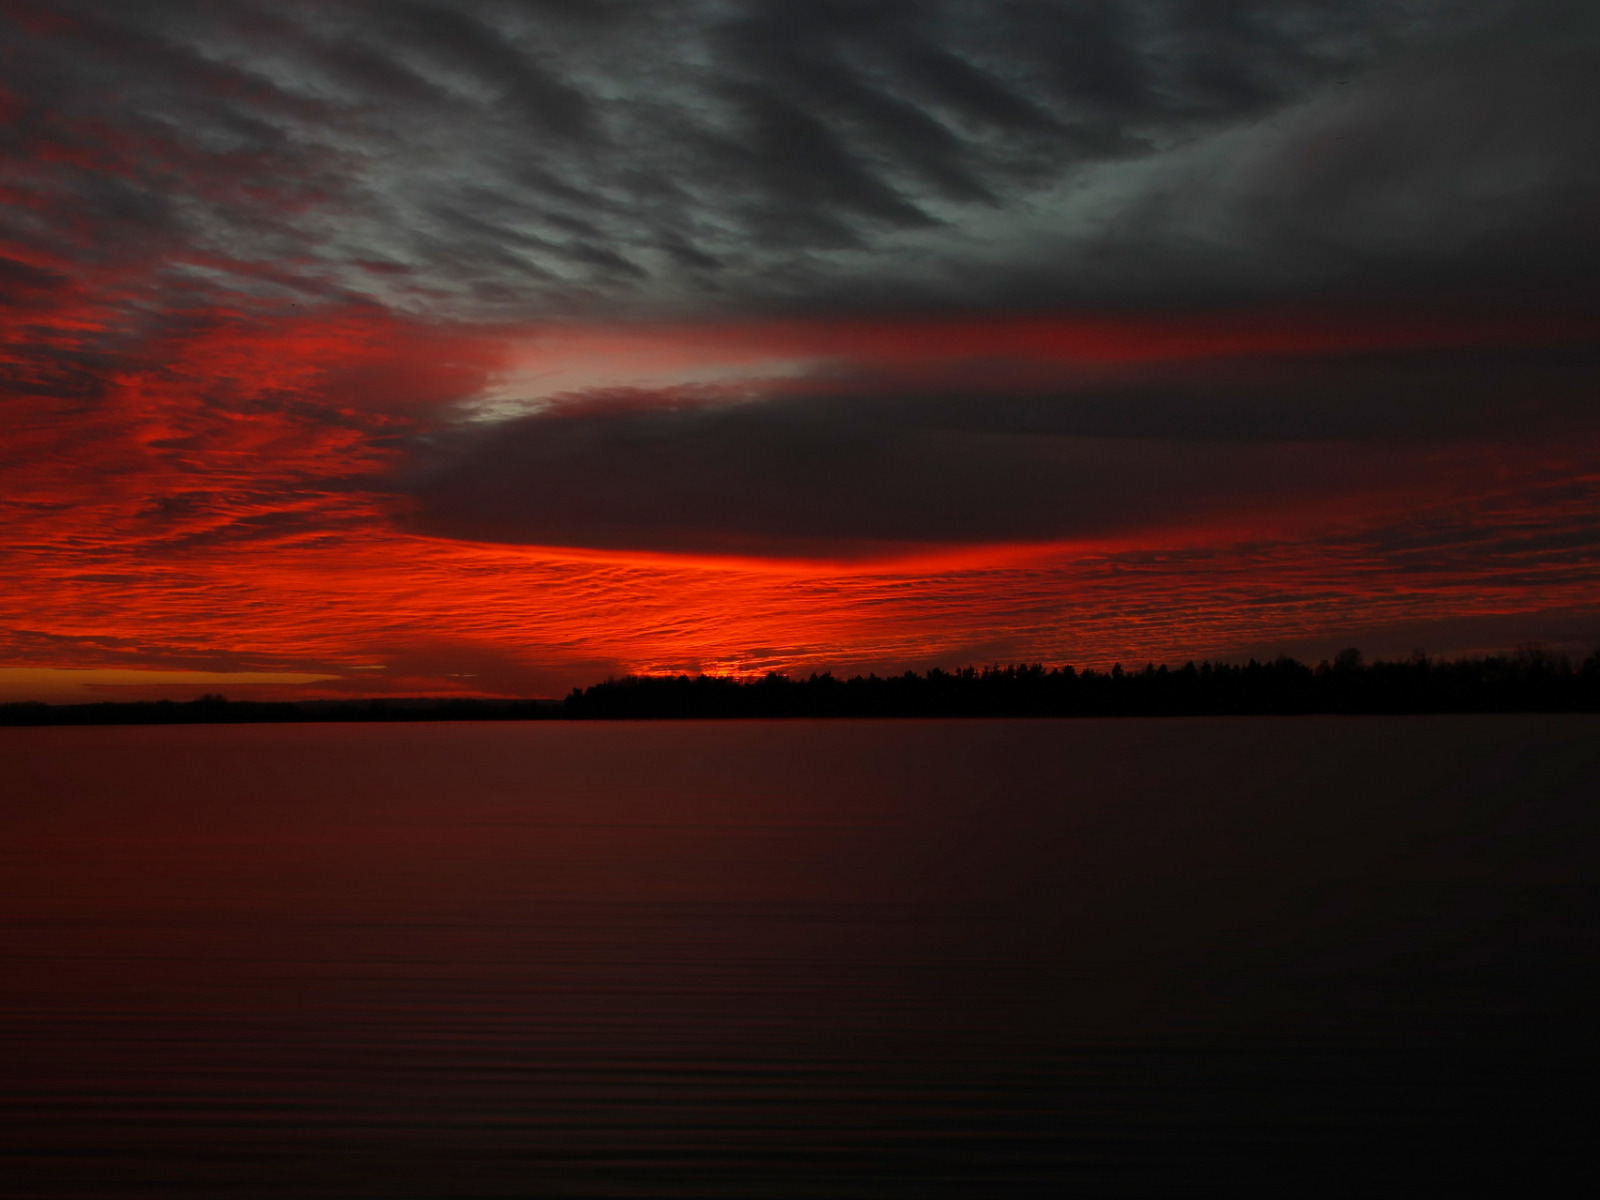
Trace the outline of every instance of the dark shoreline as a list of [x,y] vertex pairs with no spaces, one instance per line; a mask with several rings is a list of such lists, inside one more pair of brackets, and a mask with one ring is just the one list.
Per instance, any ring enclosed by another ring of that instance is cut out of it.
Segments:
[[231,701],[213,694],[191,701],[106,702],[60,705],[31,702],[0,705],[0,726],[503,720],[650,720],[654,719],[1354,715],[1600,711],[1600,651],[1578,664],[1529,648],[1512,656],[1448,661],[1423,657],[1365,664],[1354,650],[1313,668],[1290,658],[1242,664],[1207,663],[1104,672],[1028,665],[839,679],[828,673],[799,680],[777,674],[746,680],[709,676],[648,676],[613,679],[575,690],[563,700],[413,697],[287,702]]

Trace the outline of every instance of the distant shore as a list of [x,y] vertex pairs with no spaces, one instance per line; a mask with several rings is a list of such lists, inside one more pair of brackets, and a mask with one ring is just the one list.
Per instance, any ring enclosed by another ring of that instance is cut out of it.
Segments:
[[231,701],[217,694],[190,701],[111,701],[72,704],[0,703],[0,726],[412,721],[936,717],[1062,717],[1553,712],[1600,712],[1600,650],[1579,663],[1530,648],[1509,656],[1448,660],[1417,657],[1366,664],[1353,649],[1313,668],[1286,656],[1267,662],[1186,664],[1178,668],[1150,665],[1135,671],[1020,665],[841,679],[827,673],[798,679],[776,674],[746,679],[713,676],[631,676],[574,689],[564,700],[425,697],[298,701]]

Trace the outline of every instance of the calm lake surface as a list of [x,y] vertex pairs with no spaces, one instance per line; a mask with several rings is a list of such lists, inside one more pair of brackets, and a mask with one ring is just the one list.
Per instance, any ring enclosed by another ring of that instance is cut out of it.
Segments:
[[1593,1130],[1600,1031],[1600,717],[329,725],[0,730],[0,1192],[9,1197],[866,1197],[1382,1193],[1398,1182],[1537,1191],[1576,1160]]

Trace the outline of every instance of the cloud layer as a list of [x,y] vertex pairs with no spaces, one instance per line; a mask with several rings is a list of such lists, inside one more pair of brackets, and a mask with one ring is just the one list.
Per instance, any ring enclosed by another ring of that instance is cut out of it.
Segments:
[[173,293],[220,282],[248,291],[353,292],[431,313],[527,315],[705,305],[837,303],[842,283],[885,300],[1062,299],[1217,288],[1290,288],[1366,274],[1376,263],[1516,253],[1521,241],[1581,234],[1593,251],[1594,58],[1595,20],[1572,7],[1431,2],[1275,3],[821,3],[93,4],[10,5],[5,21],[8,147],[30,161],[14,177],[8,232],[47,249],[56,266],[21,260],[7,274],[12,288],[48,288],[63,266],[107,268],[133,251],[160,256],[162,288]]
[[1600,16],[1583,6],[1469,0],[826,3],[816,2],[19,3],[0,9],[0,556],[0,666],[340,674],[350,688],[550,690],[609,669],[928,664],[970,655],[1067,658],[1222,653],[1442,632],[1440,649],[1489,648],[1514,617],[1519,637],[1600,638],[1600,304]]

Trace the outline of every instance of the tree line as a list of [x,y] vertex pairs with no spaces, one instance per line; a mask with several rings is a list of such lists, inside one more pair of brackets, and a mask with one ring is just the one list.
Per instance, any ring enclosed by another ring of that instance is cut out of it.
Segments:
[[570,693],[562,709],[567,717],[611,719],[749,717],[1157,716],[1424,713],[1535,711],[1600,711],[1600,651],[1575,667],[1569,659],[1528,647],[1512,656],[1443,660],[1417,654],[1407,660],[1366,663],[1354,648],[1312,667],[1288,657],[1238,664],[1192,661],[1177,669],[1151,664],[1134,671],[1016,665],[840,679],[825,673],[798,680],[777,673],[753,680],[708,676],[644,676],[610,680]]
[[108,702],[70,705],[0,704],[0,725],[238,723],[244,722],[731,718],[1165,716],[1600,711],[1600,650],[1577,664],[1529,645],[1513,655],[1447,660],[1416,654],[1407,659],[1366,663],[1355,648],[1312,667],[1288,657],[1234,664],[1208,661],[1104,671],[1028,664],[839,678],[828,672],[797,678],[775,673],[758,678],[710,676],[629,676],[575,689],[563,701],[431,698],[296,702],[230,701],[213,694],[188,702]]

